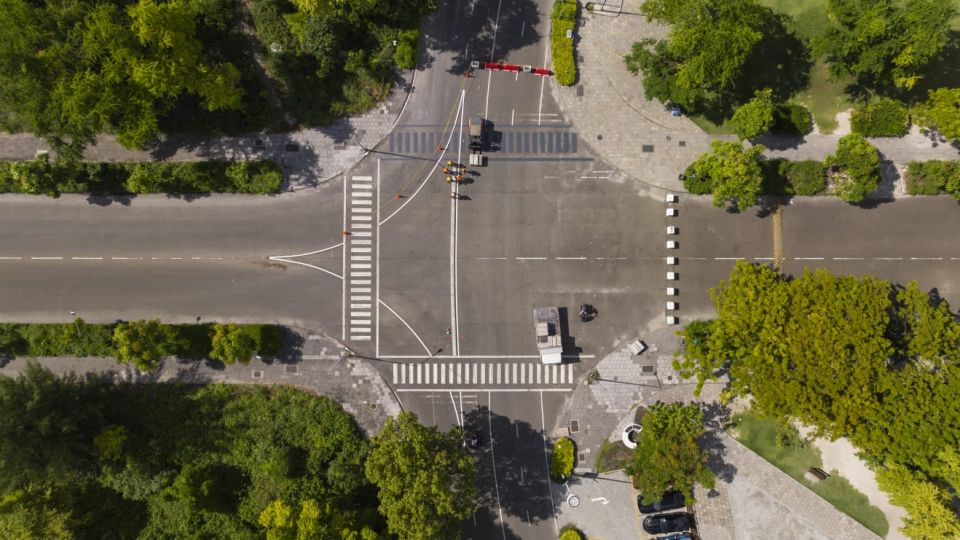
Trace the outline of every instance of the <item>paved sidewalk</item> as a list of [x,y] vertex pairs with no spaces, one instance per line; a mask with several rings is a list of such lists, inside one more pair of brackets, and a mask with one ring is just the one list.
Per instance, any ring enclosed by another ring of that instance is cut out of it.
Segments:
[[[592,14],[583,9],[583,25],[578,30],[577,48],[579,77],[576,86],[561,87],[551,80],[551,91],[562,109],[583,135],[584,141],[610,164],[628,175],[631,179],[669,190],[684,191],[678,175],[703,152],[708,150],[713,139],[736,140],[735,136],[710,136],[685,117],[671,117],[659,101],[648,101],[643,94],[642,75],[634,76],[627,71],[623,59],[635,41],[645,38],[663,38],[667,32],[667,27],[647,22],[645,17],[637,15],[639,2],[626,2],[619,16]],[[871,139],[884,159],[900,165],[912,160],[960,159],[960,148],[932,140],[914,127],[910,134],[902,138]],[[765,136],[755,140],[768,148],[767,157],[795,159],[821,159],[834,151],[840,135],[825,135],[813,133],[804,137]]]
[[[282,165],[287,179],[286,190],[295,190],[313,187],[340,174],[355,165],[366,154],[361,147],[372,148],[382,141],[391,131],[405,104],[414,82],[413,71],[409,71],[394,88],[389,99],[372,110],[360,116],[340,120],[329,126],[284,133],[253,133],[235,136],[206,138],[179,136],[164,138],[152,146],[142,151],[126,149],[116,142],[113,136],[102,135],[97,138],[97,143],[86,150],[85,159],[98,162],[177,161],[250,159],[274,159]],[[44,141],[28,134],[12,134],[0,133],[0,160],[16,160],[33,159],[38,150],[50,150]]]
[[[268,363],[253,361],[246,365],[225,366],[217,362],[182,362],[167,359],[157,370],[142,372],[132,366],[118,364],[113,358],[37,358],[38,362],[55,373],[74,372],[80,374],[111,376],[117,384],[155,383],[175,381],[198,384],[214,383],[271,385],[282,384],[299,387],[333,399],[355,418],[359,426],[370,436],[379,432],[388,416],[396,416],[402,410],[393,393],[379,374],[365,359],[341,357],[342,346],[333,340],[322,336],[294,330],[295,340],[301,340],[298,351],[282,361]],[[19,357],[0,368],[0,375],[16,376],[29,360]]]

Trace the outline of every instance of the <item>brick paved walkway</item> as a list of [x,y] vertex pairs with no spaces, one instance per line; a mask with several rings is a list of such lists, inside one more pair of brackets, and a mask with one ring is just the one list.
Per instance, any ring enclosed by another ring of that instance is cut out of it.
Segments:
[[[663,38],[666,34],[666,27],[647,22],[645,17],[632,13],[638,11],[635,4],[626,3],[620,16],[596,15],[583,10],[584,24],[578,30],[577,48],[579,77],[575,87],[561,87],[553,83],[551,89],[560,106],[580,132],[585,142],[608,162],[635,180],[669,190],[682,191],[682,184],[676,178],[698,155],[707,150],[713,139],[736,140],[734,136],[710,136],[685,117],[672,117],[658,101],[648,101],[644,96],[641,76],[634,76],[626,70],[623,59],[635,41],[644,38]],[[923,136],[915,126],[905,138],[871,139],[885,160],[901,165],[911,160],[960,159],[960,148],[940,143]],[[821,159],[834,151],[840,135],[811,134],[803,138],[768,136],[756,140],[768,147],[767,156],[794,159]]]
[[[395,87],[389,99],[364,115],[341,120],[329,126],[286,133],[252,133],[238,136],[205,138],[179,136],[164,138],[153,146],[141,151],[125,149],[110,135],[98,136],[97,143],[86,150],[85,159],[98,162],[183,161],[269,158],[278,161],[283,166],[287,179],[286,190],[296,190],[315,186],[342,173],[357,163],[366,154],[361,147],[372,148],[382,141],[392,129],[404,105],[413,82],[413,72],[408,72],[406,79]],[[0,134],[0,160],[17,160],[32,159],[38,150],[49,150],[45,142],[28,134]]]
[[[342,347],[334,340],[304,331],[292,330],[302,341],[298,349],[282,361],[267,363],[253,361],[247,366],[240,365],[224,366],[218,363],[165,361],[157,370],[144,373],[134,367],[116,363],[113,358],[37,358],[39,363],[56,373],[75,372],[81,374],[110,374],[117,383],[147,383],[176,381],[201,384],[220,382],[231,384],[283,384],[300,387],[328,397],[340,403],[346,411],[353,415],[362,429],[369,435],[377,434],[388,416],[396,416],[401,410],[399,403],[381,376],[366,360],[341,357]],[[16,359],[0,368],[0,375],[15,376],[26,365],[27,359]]]

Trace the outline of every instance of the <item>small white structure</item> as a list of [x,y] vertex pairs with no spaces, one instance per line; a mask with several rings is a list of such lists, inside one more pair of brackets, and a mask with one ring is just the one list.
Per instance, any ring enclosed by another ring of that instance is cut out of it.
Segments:
[[668,203],[676,203],[680,200],[679,199],[677,195],[672,193],[668,193],[665,197],[665,202]]
[[677,303],[672,301],[668,301],[667,303],[666,301],[666,310],[671,311],[677,310]]
[[669,325],[675,325],[679,324],[679,320],[678,317],[674,316],[667,316],[666,318],[668,326]]
[[667,257],[667,265],[677,265],[678,263],[678,258],[676,257]]
[[679,231],[678,227],[674,226],[670,226],[666,227],[666,234],[669,235],[676,235],[680,232]]
[[669,217],[677,217],[678,213],[677,209],[672,207],[668,207],[666,210],[666,216]]
[[666,242],[666,248],[669,249],[676,249],[679,247],[677,241],[670,240]]
[[639,438],[639,435],[642,431],[642,426],[635,424],[631,424],[622,431],[621,441],[628,449],[634,449],[638,446],[635,440]]
[[632,342],[627,345],[629,351],[634,355],[638,355],[645,351],[647,348],[646,344],[638,338]]
[[675,272],[667,272],[666,275],[666,279],[670,281],[677,280],[679,275]]
[[666,291],[667,296],[677,296],[678,294],[678,288],[668,287],[667,286]]

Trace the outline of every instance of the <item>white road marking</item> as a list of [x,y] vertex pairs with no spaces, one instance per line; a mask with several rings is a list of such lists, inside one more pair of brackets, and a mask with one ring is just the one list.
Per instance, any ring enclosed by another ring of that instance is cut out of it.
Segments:
[[716,257],[713,259],[718,260],[744,260],[744,258],[742,257]]
[[[72,260],[103,260],[103,257],[72,257]],[[155,259],[157,258],[152,258]]]
[[863,260],[863,258],[855,257],[834,257],[833,260],[840,260],[844,261],[851,260]]
[[911,257],[911,260],[920,261],[938,260],[942,260],[942,257]]
[[572,392],[575,388],[491,388],[469,387],[458,388],[438,387],[432,387],[428,388],[399,388],[394,391],[399,392],[404,392],[411,393],[422,392],[426,393],[437,392],[446,392],[451,390],[464,391],[472,391],[496,393],[511,393],[534,392]]
[[554,259],[559,260],[587,260],[587,258],[585,257],[557,257]]
[[796,257],[798,258],[794,258],[794,260],[824,260],[824,258],[822,257]]
[[896,261],[903,260],[902,257],[895,257],[897,258],[891,257],[877,257],[879,258],[875,258],[875,260],[885,260]]
[[62,260],[63,258],[64,257],[46,256],[42,256],[40,257],[31,257],[31,260]]
[[[541,85],[539,101],[538,116],[538,126],[542,124],[542,115],[543,94],[546,77],[542,75],[541,80]],[[543,42],[546,44],[544,62],[543,64],[546,68],[547,64],[547,59],[550,51],[549,44],[549,39]]]
[[516,260],[545,260],[548,258],[544,257],[515,257]]
[[[473,359],[539,359],[540,355],[435,355],[431,358],[442,359],[460,359],[464,360]],[[387,359],[421,359],[423,355],[383,355],[378,358]],[[586,359],[594,359],[596,356],[592,354],[580,354],[578,355],[564,355],[564,358],[571,359],[579,358]],[[386,304],[382,304],[386,307]]]
[[[559,535],[559,526],[556,515],[556,510],[553,498],[552,487],[550,482],[546,482],[548,490],[548,497],[551,502],[555,527],[555,532],[558,537]],[[547,432],[546,429],[543,401],[543,394],[541,389],[540,396],[541,420],[542,424],[541,433],[545,436]],[[544,439],[543,449],[544,461],[548,479],[551,471],[547,454],[547,441]]]
[[[375,322],[374,326],[376,330],[375,337],[375,357],[379,357],[380,348],[379,335],[379,309],[380,305],[379,301],[380,297],[379,292],[380,288],[379,286],[380,282],[379,278],[380,272],[380,219],[381,175],[381,161],[378,157],[377,164],[376,191],[377,196],[376,219],[377,242],[376,247],[376,264],[375,303],[376,307],[374,312]],[[369,239],[363,242],[370,243]]]
[[494,449],[495,443],[492,428],[492,394],[488,393],[488,430],[490,441],[490,451],[493,473],[498,510],[501,527],[502,537],[506,540],[505,527],[502,515],[502,510],[500,504],[500,499],[497,476]]
[[0,260],[22,260],[22,257],[16,257],[7,256],[3,257],[0,257]]
[[[337,274],[333,272],[323,268],[313,265],[299,261],[271,257],[271,260],[277,260],[292,264],[300,265],[320,271],[330,275],[338,279],[343,280],[343,276]],[[343,292],[344,296],[346,293],[346,283],[344,283]],[[343,303],[345,306],[345,297]],[[345,320],[345,314],[344,316],[344,322]],[[344,340],[345,338],[345,332],[344,334]]]
[[414,336],[424,349],[428,355],[432,355],[430,349],[428,348],[420,337],[406,321],[395,311],[387,304],[380,299],[378,303],[384,307],[400,320]]
[[514,125],[515,113],[515,109],[512,109],[511,116],[511,125]]

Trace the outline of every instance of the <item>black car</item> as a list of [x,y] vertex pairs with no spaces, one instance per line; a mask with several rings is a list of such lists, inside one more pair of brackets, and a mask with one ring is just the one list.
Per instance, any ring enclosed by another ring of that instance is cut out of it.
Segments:
[[642,523],[643,529],[650,534],[661,534],[686,531],[694,528],[694,522],[691,514],[680,512],[675,513],[663,514],[658,514],[645,517]]
[[675,491],[666,491],[660,499],[650,504],[645,505],[642,503],[643,495],[637,495],[637,502],[639,511],[643,514],[649,514],[679,509],[686,506],[685,499],[682,493]]

